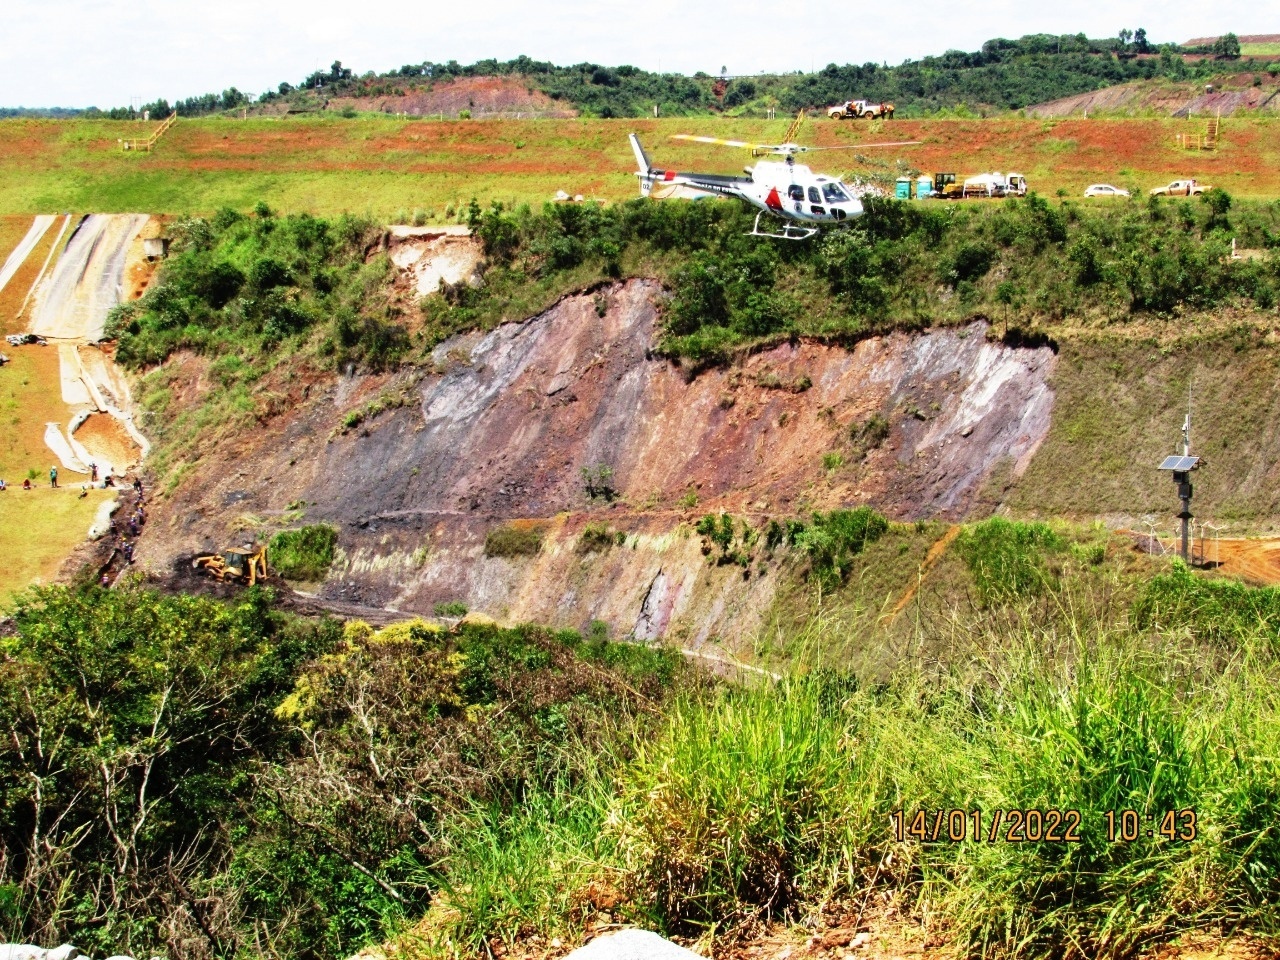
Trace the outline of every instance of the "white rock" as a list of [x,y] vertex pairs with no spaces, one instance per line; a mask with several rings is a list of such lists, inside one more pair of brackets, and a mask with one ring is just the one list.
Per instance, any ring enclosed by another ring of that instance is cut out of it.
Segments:
[[64,944],[56,948],[48,949],[29,944],[0,944],[0,960],[74,960],[85,955],[77,948],[70,944]]
[[569,954],[566,960],[704,960],[699,955],[652,932],[636,929],[626,929],[610,935],[600,937]]

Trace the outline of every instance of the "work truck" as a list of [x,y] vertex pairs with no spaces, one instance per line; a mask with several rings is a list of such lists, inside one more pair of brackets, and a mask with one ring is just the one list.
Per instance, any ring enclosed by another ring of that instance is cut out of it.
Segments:
[[827,112],[831,119],[877,119],[881,118],[892,119],[895,109],[894,104],[885,102],[875,103],[864,100],[849,100],[842,104],[830,107]]

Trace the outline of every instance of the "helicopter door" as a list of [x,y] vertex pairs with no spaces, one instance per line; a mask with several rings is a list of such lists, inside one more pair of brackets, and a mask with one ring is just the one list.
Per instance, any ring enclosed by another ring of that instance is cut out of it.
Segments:
[[826,215],[826,211],[824,207],[820,205],[822,203],[822,199],[818,189],[815,185],[808,187],[808,197],[811,203],[810,212],[816,215]]
[[794,209],[797,213],[802,211],[805,198],[804,188],[797,184],[792,184],[788,189],[788,196],[793,202]]

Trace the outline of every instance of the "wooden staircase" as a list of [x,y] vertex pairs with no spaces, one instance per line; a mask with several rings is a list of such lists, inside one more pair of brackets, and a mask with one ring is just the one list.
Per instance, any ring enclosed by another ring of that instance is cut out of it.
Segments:
[[1220,111],[1208,120],[1204,134],[1179,134],[1179,139],[1183,147],[1188,150],[1216,150],[1219,141],[1220,119]]
[[176,110],[164,120],[149,138],[143,139],[127,139],[121,140],[122,148],[126,151],[130,150],[151,152],[158,140],[176,121],[178,115]]

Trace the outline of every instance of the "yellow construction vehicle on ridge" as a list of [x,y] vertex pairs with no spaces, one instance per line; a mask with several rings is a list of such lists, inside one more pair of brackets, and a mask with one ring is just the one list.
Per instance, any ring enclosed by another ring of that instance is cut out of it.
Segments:
[[250,586],[267,578],[267,546],[264,542],[255,552],[251,546],[240,548],[229,548],[221,553],[196,557],[193,561],[193,568],[197,571],[203,570],[223,583],[229,580],[243,582]]

